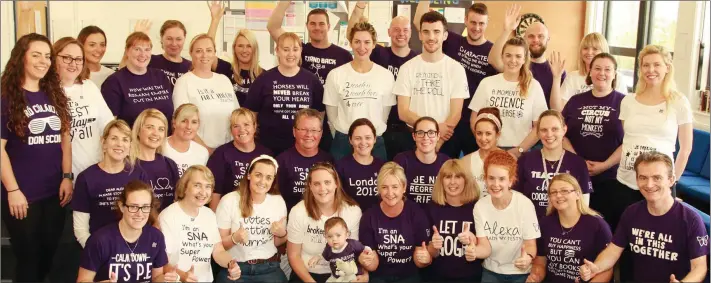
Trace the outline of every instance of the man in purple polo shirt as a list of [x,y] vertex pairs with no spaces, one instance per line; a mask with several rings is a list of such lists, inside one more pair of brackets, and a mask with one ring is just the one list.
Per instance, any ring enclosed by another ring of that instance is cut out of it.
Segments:
[[625,249],[630,250],[633,278],[634,282],[701,282],[705,277],[707,270],[707,256],[709,252],[708,240],[709,236],[699,215],[693,210],[671,196],[671,187],[675,180],[672,161],[667,155],[654,151],[639,154],[634,165],[638,187],[644,199],[629,206],[622,215],[611,243],[593,262],[586,259],[580,267],[580,276],[585,282],[597,274],[612,268]]

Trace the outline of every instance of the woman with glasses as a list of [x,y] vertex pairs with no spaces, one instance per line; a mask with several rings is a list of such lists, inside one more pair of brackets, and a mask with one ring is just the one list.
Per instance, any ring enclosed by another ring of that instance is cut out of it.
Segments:
[[252,83],[244,107],[258,113],[258,118],[261,124],[260,130],[268,135],[262,136],[261,143],[278,155],[290,147],[295,142],[291,131],[295,124],[295,114],[299,109],[310,108],[323,112],[324,108],[323,101],[323,88],[318,77],[304,68],[299,66],[302,48],[301,39],[295,33],[285,32],[279,36],[276,42],[276,55],[278,59],[278,66],[263,73]]
[[142,171],[136,170],[130,162],[128,157],[131,144],[131,128],[122,120],[113,120],[105,128],[99,145],[103,154],[101,161],[89,167],[78,175],[75,185],[74,194],[72,203],[74,235],[81,246],[84,247],[89,236],[100,228],[116,221],[115,212],[116,207],[112,204],[118,195],[122,193],[125,184],[132,180],[147,180]]
[[[551,201],[546,211],[546,215],[540,221],[541,236],[537,241],[540,253],[533,261],[533,266],[526,282],[567,282],[571,283],[579,281],[579,266],[583,265],[583,259],[594,261],[611,240],[612,236],[609,226],[598,213],[588,207],[582,200],[583,192],[574,175],[563,173],[553,177],[547,192]],[[612,277],[612,268],[596,275],[590,282],[609,282]]]
[[336,162],[335,166],[337,169],[340,180],[345,192],[355,200],[363,211],[377,205],[380,201],[377,192],[377,178],[379,170],[385,162],[381,159],[372,155],[373,148],[376,141],[376,127],[366,118],[359,118],[352,123],[348,131],[349,140],[353,149],[352,154],[347,156]]
[[71,119],[69,106],[56,69],[51,65],[57,61],[51,43],[45,36],[32,33],[23,36],[15,43],[1,79],[0,94],[0,124],[1,178],[2,220],[9,233],[12,250],[17,260],[13,280],[19,282],[40,282],[47,275],[64,226],[65,216],[64,207],[72,199],[72,168],[70,126]]
[[177,273],[167,270],[168,258],[166,254],[166,247],[163,234],[153,226],[156,219],[159,202],[156,198],[150,185],[134,180],[125,185],[124,189],[119,195],[115,203],[116,209],[121,216],[119,221],[108,225],[100,229],[90,237],[82,253],[78,275],[76,282],[175,282],[179,280]]
[[96,86],[100,87],[109,75],[113,74],[115,71],[101,64],[101,61],[106,51],[107,39],[104,31],[100,28],[96,26],[91,25],[82,28],[77,37],[77,40],[84,46],[84,58],[86,67],[89,71],[88,79],[94,82]]
[[399,164],[404,169],[409,185],[406,190],[406,196],[417,203],[422,204],[426,204],[431,200],[432,192],[436,177],[441,167],[449,158],[446,154],[436,152],[435,148],[439,140],[439,124],[433,118],[425,116],[417,119],[413,125],[413,131],[412,136],[415,141],[416,146],[415,150],[403,152],[397,155],[393,161]]
[[375,29],[370,23],[361,22],[354,25],[349,31],[348,37],[354,52],[354,59],[349,63],[340,66],[329,72],[324,88],[324,98],[328,119],[332,122],[335,129],[335,134],[330,151],[336,161],[350,155],[353,150],[349,137],[345,132],[357,118],[367,118],[374,124],[377,131],[375,146],[372,150],[373,155],[383,160],[387,159],[384,141],[382,136],[387,126],[386,122],[392,106],[396,104],[396,99],[392,92],[394,77],[388,70],[374,63],[369,59],[377,40]]
[[[358,229],[362,213],[356,202],[343,191],[335,168],[330,163],[318,162],[311,167],[305,181],[305,187],[302,200],[289,212],[287,252],[289,263],[293,271],[290,282],[325,282],[331,275],[331,270],[327,261],[321,260],[313,264],[309,264],[312,257],[322,254],[327,245],[324,235],[324,226],[326,221],[333,217],[340,217],[345,220],[349,229],[348,237],[357,240],[359,234]],[[358,279],[367,281],[367,277],[360,275]]]
[[165,243],[168,260],[171,266],[185,282],[213,282],[213,273],[211,263],[212,257],[219,266],[227,269],[227,277],[231,280],[237,280],[240,275],[240,269],[225,249],[218,228],[215,213],[205,205],[211,200],[211,196],[214,186],[214,178],[208,168],[203,165],[194,165],[187,169],[178,182],[176,192],[176,201],[161,212],[159,216],[160,228],[165,238]]
[[577,155],[564,149],[562,143],[567,130],[563,116],[557,110],[546,110],[539,116],[536,127],[539,138],[544,146],[539,150],[533,150],[522,155],[518,160],[518,182],[514,185],[513,189],[528,197],[534,204],[539,221],[545,216],[545,211],[549,205],[549,201],[547,192],[551,177],[563,173],[572,174],[582,185],[582,192],[581,199],[587,206],[592,188],[585,160]]
[[114,118],[99,89],[92,81],[88,79],[89,69],[83,65],[85,61],[83,47],[78,41],[70,37],[64,37],[55,42],[53,47],[56,58],[56,69],[68,100],[69,105],[72,116],[71,128],[72,152],[72,173],[77,175],[90,166],[97,163],[101,159],[100,140],[105,126]]

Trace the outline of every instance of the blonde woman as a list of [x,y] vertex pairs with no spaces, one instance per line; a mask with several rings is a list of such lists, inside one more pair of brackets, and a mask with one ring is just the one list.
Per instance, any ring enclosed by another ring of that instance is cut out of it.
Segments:
[[140,170],[145,174],[148,184],[152,186],[155,196],[160,202],[159,211],[161,211],[173,202],[175,189],[180,175],[176,163],[171,159],[163,155],[163,147],[167,133],[168,121],[164,115],[156,109],[150,108],[145,110],[137,117],[132,130],[131,139],[132,141],[130,149],[129,159],[132,164],[136,164],[136,170]]
[[159,216],[160,228],[164,236],[167,255],[170,264],[185,282],[213,282],[213,273],[210,261],[213,257],[218,265],[227,269],[227,276],[232,280],[239,279],[241,271],[239,267],[223,245],[218,229],[216,217],[213,211],[205,206],[209,201],[214,187],[214,177],[208,168],[203,165],[194,165],[187,169],[178,182],[175,194],[175,202],[162,211]]
[[126,121],[129,125],[133,125],[139,114],[146,109],[151,108],[157,109],[166,117],[172,117],[174,108],[172,99],[173,85],[161,70],[148,67],[151,57],[152,43],[150,37],[142,32],[134,32],[127,37],[123,59],[125,66],[109,76],[101,86],[101,92],[109,108],[117,118]]
[[[583,200],[581,187],[573,175],[565,173],[553,177],[547,192],[550,199],[545,216],[540,221],[541,236],[538,240],[539,254],[533,261],[533,266],[530,274],[526,282],[575,282],[579,280],[578,267],[582,264],[584,259],[592,261],[602,252],[611,240],[612,236],[610,228],[603,218],[595,211],[589,208]],[[612,268],[595,276],[590,282],[609,282],[612,277]]]
[[197,129],[197,134],[193,139],[198,143],[204,146],[211,152],[217,147],[229,141],[231,137],[224,129],[229,127],[229,122],[227,118],[232,111],[240,106],[232,90],[232,85],[226,76],[211,71],[212,62],[216,60],[215,51],[215,41],[205,34],[199,34],[190,42],[190,53],[193,60],[193,64],[189,72],[182,76],[176,81],[173,96],[173,103],[176,108],[183,104],[188,103],[194,104],[200,109],[199,116],[203,126]]
[[485,107],[495,107],[499,109],[502,126],[498,146],[509,151],[513,156],[518,157],[524,152],[529,150],[538,140],[536,128],[536,120],[541,113],[548,109],[543,91],[539,82],[535,80],[529,69],[530,61],[530,52],[524,38],[515,37],[508,40],[504,45],[501,57],[503,61],[503,72],[497,75],[491,76],[482,80],[477,89],[469,106],[472,111],[472,115],[470,119],[471,124],[475,124],[479,110]]
[[474,227],[473,209],[476,202],[479,198],[479,190],[469,171],[465,167],[464,161],[456,159],[445,161],[439,172],[433,190],[432,201],[423,207],[432,225],[431,240],[427,248],[434,259],[429,274],[432,280],[445,281],[480,282],[482,269],[480,261],[470,257],[464,257],[468,245],[475,243],[471,233]]
[[193,104],[187,103],[181,105],[176,109],[172,120],[173,134],[167,138],[163,154],[167,157],[175,161],[178,167],[178,171],[181,177],[186,169],[193,165],[206,165],[209,155],[208,149],[195,141],[198,130],[201,126],[201,121],[198,108]]

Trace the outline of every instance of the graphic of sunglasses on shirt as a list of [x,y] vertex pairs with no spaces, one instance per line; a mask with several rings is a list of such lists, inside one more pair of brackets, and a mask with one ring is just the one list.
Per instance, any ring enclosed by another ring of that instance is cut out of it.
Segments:
[[42,133],[46,130],[46,125],[49,124],[49,126],[52,130],[59,131],[61,128],[61,120],[56,116],[48,116],[50,117],[32,119],[28,124],[29,131],[33,134],[37,135]]

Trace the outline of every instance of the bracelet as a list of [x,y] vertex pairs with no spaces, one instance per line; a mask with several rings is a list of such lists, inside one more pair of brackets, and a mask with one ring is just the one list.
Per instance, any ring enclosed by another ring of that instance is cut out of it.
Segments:
[[361,7],[358,5],[356,5],[356,7],[364,10],[365,8],[366,7]]
[[17,191],[21,190],[18,188],[17,189],[6,191],[8,193]]
[[231,240],[232,241],[234,245],[238,245],[238,243],[234,240],[233,236],[234,234],[233,232],[230,236]]
[[528,253],[525,254],[528,255],[530,258],[531,256],[532,261],[534,258],[534,256]]
[[276,237],[279,238],[283,238],[287,236],[288,234],[288,232],[286,233],[282,236],[273,235]]

